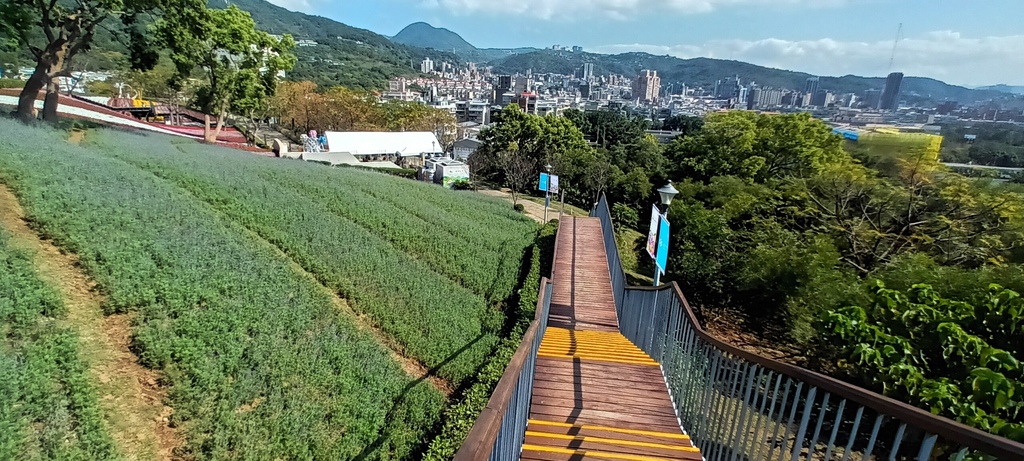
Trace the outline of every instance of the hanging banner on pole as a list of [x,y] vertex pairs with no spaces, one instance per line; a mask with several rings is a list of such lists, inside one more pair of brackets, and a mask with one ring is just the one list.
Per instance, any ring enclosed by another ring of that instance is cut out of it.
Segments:
[[660,223],[658,235],[657,249],[656,264],[661,274],[664,274],[667,263],[669,240],[669,221],[664,216],[660,216]]
[[548,191],[549,183],[549,175],[546,173],[540,173],[540,177],[539,181],[538,190],[544,191]]
[[656,249],[659,220],[660,214],[656,205],[652,205],[652,211],[649,231],[646,248],[647,252],[652,259],[656,258]]
[[548,191],[553,194],[558,194],[559,190],[559,177],[556,175],[549,175],[549,187]]

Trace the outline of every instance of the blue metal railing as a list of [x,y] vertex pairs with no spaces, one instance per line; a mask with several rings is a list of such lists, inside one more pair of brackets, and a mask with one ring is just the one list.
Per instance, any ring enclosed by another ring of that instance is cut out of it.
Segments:
[[769,460],[789,461],[944,460],[1024,460],[1024,445],[956,422],[818,373],[753,354],[711,337],[701,327],[676,283],[654,287],[628,287],[620,262],[608,203],[603,196],[590,215],[601,220],[621,333],[661,364],[681,425],[708,461]]

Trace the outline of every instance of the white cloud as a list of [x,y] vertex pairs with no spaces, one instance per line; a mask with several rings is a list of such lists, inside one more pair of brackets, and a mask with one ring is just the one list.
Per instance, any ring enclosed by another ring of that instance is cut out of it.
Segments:
[[[671,55],[682,58],[704,57],[739,60],[760,65],[824,75],[855,75],[878,76],[887,74],[893,41],[857,42],[844,42],[827,38],[795,41],[769,38],[755,41],[739,40],[715,40],[700,45],[686,44],[671,46],[639,44],[628,44],[588,47],[588,51],[603,53],[617,53],[640,51],[658,55]],[[1021,83],[1024,79],[1024,59],[1020,59],[1020,50],[1024,48],[1024,35],[970,38],[953,31],[937,31],[901,40],[897,49],[893,70],[916,76],[924,76],[962,85],[984,85],[998,83]]]
[[506,1],[484,0],[423,0],[421,4],[430,7],[441,8],[454,14],[465,15],[479,13],[506,15],[522,15],[545,19],[603,15],[616,20],[628,20],[641,13],[668,10],[676,13],[689,14],[707,13],[722,8],[734,6],[761,5],[774,7],[783,6],[797,6],[807,8],[834,7],[846,4],[852,0],[573,0],[569,2],[562,0],[524,0]]

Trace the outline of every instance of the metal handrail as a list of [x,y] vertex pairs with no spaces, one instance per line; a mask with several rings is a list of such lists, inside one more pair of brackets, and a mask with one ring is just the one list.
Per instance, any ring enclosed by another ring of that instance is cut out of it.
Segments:
[[[546,331],[551,302],[552,286],[549,278],[541,277],[534,319],[526,331],[520,344],[491,395],[486,406],[477,419],[452,461],[474,461],[486,459],[494,461],[513,461],[519,459],[529,414],[536,360],[541,341]],[[558,249],[558,240],[556,236],[551,261],[551,270],[553,275]]]
[[977,459],[1024,460],[1024,445],[977,429],[813,371],[745,351],[710,335],[701,327],[677,283],[656,287],[627,287],[620,262],[608,203],[603,195],[590,214],[601,219],[621,332],[661,364],[681,424],[707,460],[823,460],[916,459],[920,461]]
[[551,284],[546,277],[541,279],[535,317],[526,331],[521,342],[483,410],[454,458],[455,461],[474,461],[483,459],[509,461],[518,460],[528,419],[537,352],[546,329],[546,320],[550,306]]

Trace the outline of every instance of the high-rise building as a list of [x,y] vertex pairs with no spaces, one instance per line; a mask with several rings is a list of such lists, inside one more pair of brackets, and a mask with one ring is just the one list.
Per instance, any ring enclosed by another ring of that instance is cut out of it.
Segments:
[[865,90],[862,96],[862,105],[869,108],[876,109],[879,104],[881,92],[877,89],[869,89]]
[[815,76],[813,77],[809,77],[806,81],[804,93],[808,93],[813,95],[817,93],[819,89],[820,77]]
[[751,110],[761,105],[762,89],[757,85],[752,83],[749,88],[748,93],[748,97],[746,103],[746,109]]
[[899,72],[893,72],[887,76],[885,85],[882,91],[879,102],[878,109],[885,111],[895,111],[898,107],[902,82],[904,74]]
[[581,67],[576,70],[575,76],[579,79],[586,81],[592,81],[594,77],[594,63],[584,63]]
[[657,100],[660,94],[661,83],[656,71],[650,70],[642,70],[633,83],[633,98],[649,102]]
[[509,75],[500,75],[496,77],[495,90],[503,92],[508,91],[513,88],[513,77]]
[[827,101],[829,93],[825,90],[820,89],[814,93],[812,97],[811,104],[813,106],[823,107],[827,105]]
[[512,91],[518,94],[524,93],[532,91],[534,86],[534,82],[531,77],[521,76],[516,76],[513,83]]
[[421,67],[420,69],[422,73],[431,73],[434,69],[434,62],[428,57],[421,62]]
[[740,93],[740,78],[737,76],[723,79],[717,81],[714,90],[714,97],[718,99],[731,99],[738,98]]
[[801,93],[797,92],[788,92],[782,97],[781,104],[785,106],[798,106],[798,100],[802,98]]

